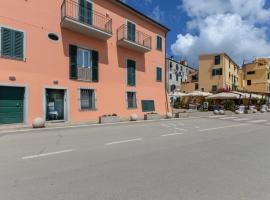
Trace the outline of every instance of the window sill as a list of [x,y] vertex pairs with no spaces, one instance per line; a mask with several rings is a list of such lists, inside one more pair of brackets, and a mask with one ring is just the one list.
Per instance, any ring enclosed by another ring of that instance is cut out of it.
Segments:
[[90,109],[91,108],[87,109],[80,109],[79,112],[94,112],[98,110],[96,108]]
[[26,62],[26,58],[18,58],[6,56],[0,55],[0,58],[7,59],[11,60],[18,61]]
[[163,49],[160,49],[156,48],[157,51],[162,52],[163,52]]
[[129,110],[135,110],[139,108],[135,107],[133,108],[126,108]]

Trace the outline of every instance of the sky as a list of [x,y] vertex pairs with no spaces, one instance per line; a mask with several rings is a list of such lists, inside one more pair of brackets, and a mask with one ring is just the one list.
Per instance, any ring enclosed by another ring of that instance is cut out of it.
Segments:
[[225,52],[231,56],[239,65],[252,61],[255,57],[270,57],[270,0],[122,0],[126,3],[147,15],[171,29],[167,39],[167,57],[174,56],[175,59],[188,59],[190,66],[197,67],[198,63],[198,56],[201,54],[220,53]]

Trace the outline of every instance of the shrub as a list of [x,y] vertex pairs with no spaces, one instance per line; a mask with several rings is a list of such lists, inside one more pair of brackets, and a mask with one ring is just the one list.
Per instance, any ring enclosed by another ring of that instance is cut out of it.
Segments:
[[235,102],[231,100],[226,100],[224,103],[224,108],[225,110],[229,110],[234,112],[235,110]]

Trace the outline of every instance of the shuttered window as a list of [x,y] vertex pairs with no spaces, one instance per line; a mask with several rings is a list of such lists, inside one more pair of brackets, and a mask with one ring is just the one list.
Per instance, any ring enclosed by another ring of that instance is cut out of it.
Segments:
[[80,106],[81,104],[80,109],[83,110],[92,110],[96,108],[95,97],[95,90],[91,89],[81,89],[80,92]]
[[156,46],[157,50],[163,51],[162,50],[162,37],[161,36],[157,36],[156,39]]
[[129,21],[127,23],[127,39],[131,41],[135,42],[136,38],[136,25],[133,23]]
[[154,100],[142,100],[142,111],[145,112],[151,112],[155,111],[155,107]]
[[219,69],[212,69],[212,76],[218,76],[223,74],[223,72],[222,68],[217,68]]
[[135,86],[136,84],[136,62],[132,60],[128,60],[127,63],[127,82],[128,86]]
[[1,30],[1,56],[18,59],[24,59],[24,33],[19,31],[6,28],[2,27]]
[[222,56],[218,55],[216,56],[215,57],[215,65],[219,65],[221,62],[221,57]]
[[70,45],[69,47],[70,61],[70,79],[78,80],[79,79],[83,81],[87,81],[98,82],[99,80],[99,54],[97,51],[84,49],[78,47],[74,45]]
[[156,80],[160,82],[162,81],[162,68],[158,67],[156,69]]

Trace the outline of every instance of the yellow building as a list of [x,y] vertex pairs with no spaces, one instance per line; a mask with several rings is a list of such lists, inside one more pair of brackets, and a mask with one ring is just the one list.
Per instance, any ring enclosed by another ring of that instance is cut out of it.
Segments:
[[269,71],[270,65],[270,59],[266,58],[259,58],[257,59],[256,59],[251,63],[243,65],[242,70],[243,84],[243,90],[248,92],[263,93],[270,93],[270,69]]
[[215,54],[201,55],[199,58],[199,86],[201,91],[211,92],[215,92],[223,90],[233,90],[242,89],[240,88],[239,88],[241,80],[240,81],[239,74],[239,67],[226,53],[223,53],[219,54]]

